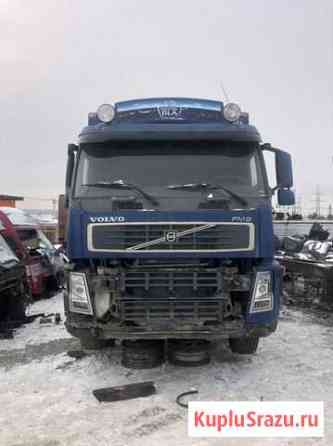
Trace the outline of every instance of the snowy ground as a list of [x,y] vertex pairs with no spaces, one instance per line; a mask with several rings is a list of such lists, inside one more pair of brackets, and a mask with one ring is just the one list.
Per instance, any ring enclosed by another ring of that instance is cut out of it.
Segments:
[[[125,369],[120,364],[120,352],[119,347],[100,353],[91,354],[80,360],[75,360],[66,355],[67,350],[79,348],[79,343],[68,335],[62,323],[58,325],[50,324],[41,325],[38,320],[19,329],[13,340],[0,340],[0,446],[88,446],[163,445],[288,445],[333,445],[333,327],[332,323],[295,310],[288,309],[283,312],[277,333],[268,338],[262,340],[257,354],[250,357],[231,354],[225,344],[216,346],[211,365],[204,367],[185,369],[167,364],[155,370],[137,371]],[[194,387],[199,390],[198,399],[206,400],[325,400],[325,439],[255,439],[249,440],[189,439],[186,432],[186,411],[175,404],[176,395]],[[157,387],[157,394],[152,397],[114,403],[98,403],[92,394],[92,389],[134,382],[153,379]],[[62,297],[60,293],[51,299],[38,302],[33,305],[30,312],[62,312]]]

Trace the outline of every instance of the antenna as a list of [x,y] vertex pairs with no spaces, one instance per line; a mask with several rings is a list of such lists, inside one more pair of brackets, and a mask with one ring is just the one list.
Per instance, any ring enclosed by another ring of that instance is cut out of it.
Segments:
[[227,93],[222,80],[221,79],[220,84],[223,94],[225,100],[228,104],[230,102],[229,97]]

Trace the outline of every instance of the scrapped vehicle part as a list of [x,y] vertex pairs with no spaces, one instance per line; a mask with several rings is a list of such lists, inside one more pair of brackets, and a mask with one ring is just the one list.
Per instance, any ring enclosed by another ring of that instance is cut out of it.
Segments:
[[135,383],[122,386],[118,386],[93,390],[93,394],[99,402],[113,402],[131,399],[150,396],[156,393],[156,388],[154,382],[149,381],[147,382]]
[[24,265],[17,255],[12,247],[11,242],[5,227],[0,221],[0,306],[0,321],[5,323],[9,321],[19,321],[19,325],[24,324],[26,306],[29,299],[29,295],[26,274]]
[[289,279],[290,285],[290,293],[294,296],[302,297],[303,301],[311,303],[318,298],[320,302],[324,303],[325,302],[329,303],[332,301],[333,289],[333,266],[332,262],[323,261],[305,260],[285,256],[278,259],[285,269],[285,278]]
[[52,318],[44,317],[42,317],[39,322],[41,323],[39,324],[48,324],[52,323]]
[[157,367],[161,365],[164,361],[164,342],[159,340],[145,340],[131,341],[127,340],[122,343],[122,364],[124,367],[136,369],[147,369]]
[[22,259],[26,266],[31,292],[34,297],[49,296],[51,291],[55,291],[62,287],[64,282],[64,262],[59,252],[48,239],[35,219],[21,209],[4,207],[0,207],[0,220],[6,222],[6,228],[16,234],[15,244],[22,255]]
[[24,323],[30,323],[34,321],[36,319],[40,317],[45,317],[45,313],[34,313],[36,314],[32,314],[25,317]]
[[183,397],[195,394],[198,394],[198,390],[192,390],[190,391],[184,392],[177,396],[176,401],[176,403],[180,406],[184,408],[188,408],[188,404],[187,403],[183,403],[181,400]]
[[174,341],[170,341],[168,345],[168,358],[170,362],[175,365],[184,366],[199,366],[208,364],[210,361],[210,342],[202,340],[178,340]]
[[235,338],[231,338],[229,339],[229,343],[231,350],[233,353],[244,354],[252,354],[256,352],[258,345],[259,341],[259,337],[255,336],[247,336],[249,337]]
[[297,253],[302,251],[306,239],[305,237],[294,235],[296,236],[286,236],[282,241],[282,249],[288,252],[293,253]]
[[304,245],[304,247],[302,252],[305,254],[309,254],[313,259],[324,260],[332,247],[332,242],[328,241],[324,241],[324,242],[312,240],[308,240]]
[[329,235],[329,231],[326,230],[321,223],[317,222],[314,222],[312,226],[309,233],[309,239],[315,240],[323,242],[327,240],[330,234]]

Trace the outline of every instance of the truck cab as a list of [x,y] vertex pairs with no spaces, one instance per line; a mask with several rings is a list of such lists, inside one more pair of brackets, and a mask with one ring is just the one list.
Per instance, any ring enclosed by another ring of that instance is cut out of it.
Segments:
[[[89,113],[88,124],[80,133],[78,144],[69,144],[66,180],[66,201],[68,209],[67,250],[70,262],[67,266],[67,291],[65,295],[66,326],[69,332],[83,340],[88,338],[97,340],[120,339],[229,339],[232,350],[241,353],[252,353],[256,350],[259,338],[271,334],[276,329],[280,305],[281,283],[281,267],[273,259],[272,195],[277,191],[280,206],[294,204],[291,158],[288,153],[261,142],[260,133],[249,122],[249,116],[235,104],[211,100],[178,98],[156,98],[120,102],[114,105],[104,104],[94,113]],[[277,185],[273,188],[269,186],[263,151],[270,151],[275,155]]]

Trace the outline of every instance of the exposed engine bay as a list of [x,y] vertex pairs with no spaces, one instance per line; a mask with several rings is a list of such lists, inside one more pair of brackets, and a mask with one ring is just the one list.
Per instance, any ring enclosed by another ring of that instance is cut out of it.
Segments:
[[234,261],[197,260],[187,261],[182,260],[176,261],[142,260],[110,262],[97,265],[90,265],[89,271],[85,270],[95,318],[101,323],[119,322],[138,327],[162,327],[192,326],[201,327],[220,324],[224,321],[229,321],[242,318],[248,305],[251,288],[253,281],[253,273],[248,262],[244,261],[239,264]]

